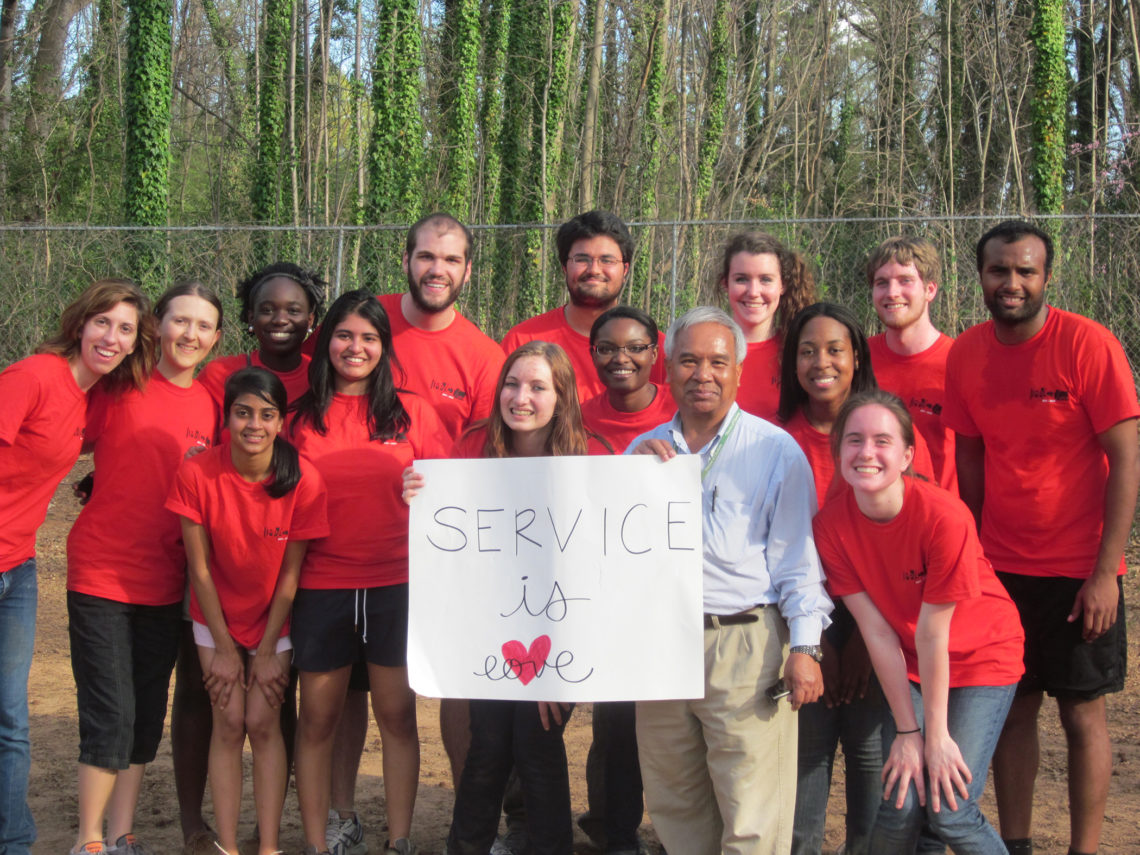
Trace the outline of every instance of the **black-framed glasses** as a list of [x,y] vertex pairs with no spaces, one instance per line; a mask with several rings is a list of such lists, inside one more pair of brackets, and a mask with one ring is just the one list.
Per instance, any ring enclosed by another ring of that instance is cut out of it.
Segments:
[[576,254],[569,257],[569,261],[578,266],[591,267],[596,260],[603,268],[608,268],[616,266],[622,263],[622,259],[618,257],[608,255],[604,255],[600,257],[595,257],[585,254]]
[[591,352],[603,358],[609,358],[615,356],[621,351],[631,356],[641,355],[651,348],[657,347],[655,344],[635,344],[620,346],[607,343],[603,343],[589,347]]

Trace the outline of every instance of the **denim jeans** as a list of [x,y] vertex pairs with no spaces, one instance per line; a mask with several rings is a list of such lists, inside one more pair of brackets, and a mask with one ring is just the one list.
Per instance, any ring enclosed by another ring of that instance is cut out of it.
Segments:
[[[958,794],[958,810],[950,810],[944,801],[938,814],[933,811],[927,782],[926,809],[919,804],[915,787],[911,784],[902,809],[896,809],[894,799],[881,801],[872,837],[870,851],[873,855],[897,855],[914,852],[923,822],[958,855],[1004,855],[1006,849],[1000,837],[981,812],[978,802],[984,790],[990,761],[1013,698],[1016,685],[951,688],[949,692],[947,716],[948,729],[972,775],[972,782],[967,786],[968,798],[964,800]],[[892,718],[888,718],[883,725],[883,756],[888,753],[897,731]],[[923,722],[922,696],[919,687],[911,683],[911,695],[918,722]]]
[[449,855],[487,855],[496,835],[504,793],[512,767],[516,768],[521,783],[530,849],[533,855],[570,855],[573,843],[569,782],[563,732],[569,713],[562,712],[563,725],[551,724],[549,731],[542,729],[536,701],[474,700],[470,701],[471,744],[456,796],[453,818],[446,849]]
[[881,799],[882,741],[880,730],[884,718],[885,702],[877,682],[873,678],[865,697],[830,709],[821,700],[801,707],[799,714],[798,772],[792,855],[819,855],[823,845],[831,780],[837,744],[842,744],[846,767],[846,852],[850,855],[866,855],[869,837]]
[[0,575],[0,855],[29,855],[31,844],[36,840],[36,829],[27,801],[27,793],[30,763],[29,721],[27,687],[33,652],[36,623],[37,583],[35,558],[30,559]]

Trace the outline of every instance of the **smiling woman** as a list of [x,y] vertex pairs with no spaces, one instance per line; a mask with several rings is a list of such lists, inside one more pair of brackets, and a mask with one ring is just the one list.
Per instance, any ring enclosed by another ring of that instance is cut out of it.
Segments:
[[309,356],[302,352],[302,346],[318,319],[327,285],[316,273],[289,262],[275,262],[256,272],[240,284],[241,318],[247,325],[247,331],[256,338],[259,347],[250,353],[214,360],[203,369],[199,378],[220,408],[222,404],[225,379],[242,367],[255,366],[269,369],[285,384],[289,402],[294,403],[308,388],[308,374]]
[[385,308],[368,290],[346,292],[333,303],[316,341],[311,370],[312,388],[298,401],[291,436],[327,483],[329,517],[337,523],[330,535],[313,542],[302,565],[294,613],[295,664],[300,673],[301,712],[298,723],[296,765],[298,795],[306,839],[317,852],[325,852],[334,735],[345,706],[351,671],[358,665],[366,669],[382,745],[389,835],[394,843],[409,837],[419,775],[419,747],[414,694],[407,680],[406,635],[408,608],[408,508],[400,498],[401,474],[414,460],[446,456],[451,440],[432,407],[422,397],[396,388],[391,327]]
[[310,540],[328,535],[325,489],[320,475],[283,436],[286,391],[280,379],[265,369],[253,367],[236,371],[225,383],[224,411],[230,440],[182,462],[164,506],[179,516],[192,592],[190,607],[194,638],[212,710],[212,732],[209,750],[209,776],[217,828],[216,848],[230,855],[238,854],[237,832],[242,785],[241,755],[247,734],[251,743],[260,855],[276,852],[288,769],[280,709],[288,696],[290,653],[289,620],[301,564]]
[[659,328],[651,317],[639,309],[619,305],[603,313],[592,325],[590,339],[590,348],[597,374],[606,390],[582,404],[583,421],[587,428],[608,440],[616,453],[621,453],[635,437],[671,418],[677,407],[667,386],[651,382],[652,371],[658,357]]
[[185,555],[177,516],[162,506],[179,464],[187,451],[209,447],[214,431],[214,405],[207,391],[193,380],[193,372],[220,337],[221,303],[215,294],[197,281],[177,283],[162,296],[154,309],[159,329],[158,366],[145,388],[114,395],[97,386],[88,403],[85,447],[93,448],[98,488],[93,489],[68,538],[68,608],[73,670],[76,677],[80,727],[79,822],[77,848],[100,841],[109,804],[107,839],[124,847],[134,840],[133,817],[145,765],[154,758],[163,727],[168,686],[178,648],[185,575]]
[[778,406],[780,385],[780,354],[784,331],[790,319],[815,300],[815,280],[808,262],[773,236],[762,232],[748,232],[733,235],[724,247],[719,284],[726,295],[734,320],[742,327],[748,346],[737,402],[744,410],[773,421]]
[[1007,849],[976,804],[984,789],[987,770],[1021,674],[1024,636],[1016,608],[981,549],[973,516],[956,496],[908,474],[916,435],[907,410],[898,398],[878,390],[851,396],[837,417],[833,447],[849,490],[815,516],[813,529],[830,588],[850,609],[866,642],[890,710],[882,709],[883,790],[872,799],[877,813],[867,852],[914,852],[924,824],[956,852],[1001,853]]
[[[490,851],[496,835],[508,776],[515,767],[525,796],[527,834],[535,852],[569,852],[573,841],[568,773],[563,731],[573,707],[556,703],[474,700],[470,701],[471,744],[457,789],[455,806],[447,850],[478,853]],[[576,455],[611,451],[583,427],[573,369],[564,349],[555,344],[534,339],[516,348],[507,358],[499,376],[496,393],[499,404],[487,420],[474,424],[456,445],[452,457],[491,458]],[[409,466],[404,473],[404,500],[411,502],[423,483],[422,476]]]
[[34,645],[37,597],[35,538],[57,486],[78,458],[83,441],[88,391],[98,382],[120,389],[141,388],[153,364],[153,322],[148,313],[149,301],[132,281],[117,279],[96,281],[62,312],[58,333],[39,347],[39,352],[0,372],[0,507],[0,806],[0,849],[25,855],[35,838],[35,825],[26,801],[30,756],[28,733],[27,681]]

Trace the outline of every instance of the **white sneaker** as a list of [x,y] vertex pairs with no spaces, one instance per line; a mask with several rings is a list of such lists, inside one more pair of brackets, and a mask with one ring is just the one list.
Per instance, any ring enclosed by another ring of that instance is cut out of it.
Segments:
[[350,818],[342,819],[337,811],[330,809],[326,827],[326,842],[329,855],[367,855],[368,847],[364,840],[364,830],[355,812]]

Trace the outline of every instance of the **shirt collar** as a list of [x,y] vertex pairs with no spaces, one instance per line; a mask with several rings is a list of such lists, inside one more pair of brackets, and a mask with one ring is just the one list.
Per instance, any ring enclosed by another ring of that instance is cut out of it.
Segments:
[[695,452],[689,449],[684,438],[683,427],[679,408],[669,425],[673,445],[676,450],[683,453],[695,453],[703,455],[715,447],[720,440],[724,431],[731,422],[733,415],[739,408],[734,400],[722,421],[718,426],[716,434],[705,446]]

